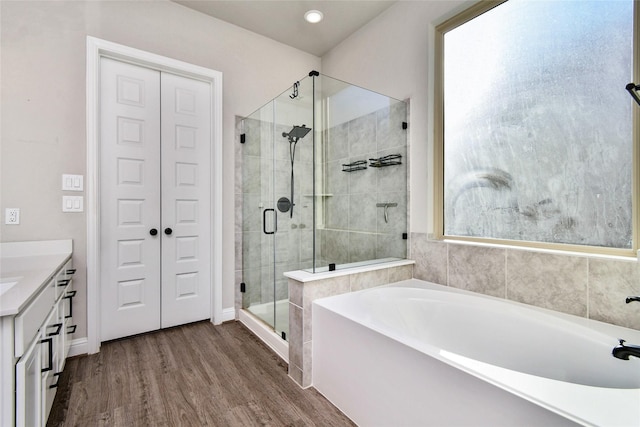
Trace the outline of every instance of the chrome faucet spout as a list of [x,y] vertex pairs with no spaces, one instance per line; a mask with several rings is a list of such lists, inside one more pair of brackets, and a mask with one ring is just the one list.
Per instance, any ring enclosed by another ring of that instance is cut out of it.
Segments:
[[629,360],[629,357],[632,356],[640,358],[640,346],[634,345],[625,345],[625,340],[620,339],[618,344],[612,351],[613,356],[619,359],[625,360]]

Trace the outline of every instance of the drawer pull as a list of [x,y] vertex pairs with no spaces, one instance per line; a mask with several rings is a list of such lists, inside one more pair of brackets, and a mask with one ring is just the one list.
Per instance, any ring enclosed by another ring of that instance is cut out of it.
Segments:
[[74,290],[69,292],[65,295],[64,299],[69,299],[69,314],[64,317],[66,318],[71,318],[73,315],[73,299],[76,295],[77,290]]
[[51,384],[49,387],[49,389],[57,388],[59,385],[59,380],[60,376],[62,373],[60,372],[58,373],[54,373],[53,376],[57,378],[55,384]]
[[76,331],[77,325],[72,325],[68,326],[67,334],[74,334]]
[[62,327],[64,325],[61,323],[58,323],[47,326],[50,328],[56,328],[56,331],[48,334],[49,337],[59,335]]
[[57,286],[67,286],[71,280],[72,279],[69,279],[59,280]]
[[40,341],[41,344],[48,343],[48,367],[40,369],[42,373],[49,371],[53,370],[53,339],[51,338],[47,338]]
[[76,269],[69,269],[64,273],[72,275],[76,273]]

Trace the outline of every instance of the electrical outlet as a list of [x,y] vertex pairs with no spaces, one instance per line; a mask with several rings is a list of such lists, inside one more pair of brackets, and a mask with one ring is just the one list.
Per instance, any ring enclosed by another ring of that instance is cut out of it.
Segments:
[[20,209],[18,208],[6,208],[5,215],[5,224],[16,225],[20,223]]

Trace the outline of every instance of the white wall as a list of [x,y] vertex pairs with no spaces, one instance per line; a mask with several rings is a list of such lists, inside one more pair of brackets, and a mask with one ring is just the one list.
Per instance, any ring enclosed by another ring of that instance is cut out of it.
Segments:
[[433,139],[431,133],[428,82],[433,78],[430,69],[430,50],[433,43],[432,34],[433,26],[469,3],[464,1],[400,1],[322,57],[322,73],[398,99],[410,99],[410,228],[411,232],[430,233],[432,209],[430,201],[432,188],[431,172],[432,146]]
[[[73,238],[75,247],[74,260],[78,269],[76,284],[80,303],[75,312],[81,320],[75,338],[86,336],[86,214],[61,213],[61,177],[63,173],[86,174],[85,79],[85,42],[88,35],[213,69],[223,73],[223,298],[223,308],[232,308],[234,303],[234,154],[235,116],[249,114],[314,69],[320,69],[319,58],[165,0],[84,2],[76,1],[0,1],[1,43],[0,47],[1,81],[0,209],[3,218],[0,228],[0,242]],[[21,208],[21,225],[4,226],[4,207]]]

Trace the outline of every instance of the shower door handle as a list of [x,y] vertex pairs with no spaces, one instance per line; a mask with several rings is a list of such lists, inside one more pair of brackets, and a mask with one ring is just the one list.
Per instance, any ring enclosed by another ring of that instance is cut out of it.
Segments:
[[[276,209],[270,208],[268,209],[264,209],[263,212],[263,230],[264,234],[274,234],[277,230],[277,214],[275,210]],[[266,213],[271,210],[274,214],[274,231],[267,232],[266,228]]]

